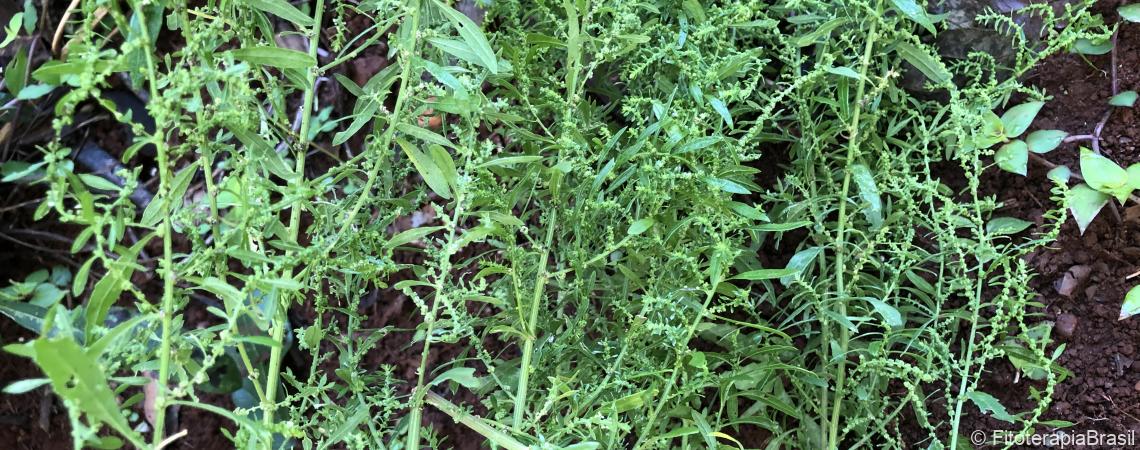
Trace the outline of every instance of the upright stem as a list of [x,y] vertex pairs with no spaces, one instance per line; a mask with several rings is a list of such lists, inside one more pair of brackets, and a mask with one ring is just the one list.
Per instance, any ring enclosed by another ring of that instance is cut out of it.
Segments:
[[[284,332],[287,326],[287,310],[293,299],[290,295],[285,295],[275,310],[273,320],[272,339],[277,345],[271,348],[263,408],[263,422],[267,427],[273,423],[276,406],[276,399],[283,348]],[[301,122],[296,148],[295,176],[303,180],[304,176],[306,158],[305,153],[309,143],[309,131],[316,88],[317,69],[314,67],[309,70],[303,98]],[[320,33],[324,6],[324,0],[317,0],[314,11],[314,22],[309,34],[309,54],[315,61],[318,54]],[[306,200],[300,195],[296,195],[291,209],[288,230],[291,241],[296,244],[299,236],[301,214]],[[285,268],[284,278],[293,278],[293,267]],[[266,448],[272,447],[273,438],[269,436]]]
[[455,201],[456,205],[449,228],[449,235],[440,258],[441,262],[435,283],[433,285],[434,297],[431,310],[425,317],[426,330],[424,336],[424,346],[421,352],[420,364],[417,370],[417,384],[412,394],[410,421],[408,432],[406,450],[419,450],[420,430],[424,400],[427,390],[425,386],[428,359],[439,306],[442,302],[447,301],[446,296],[443,292],[444,286],[444,281],[451,270],[450,259],[454,252],[452,248],[456,236],[457,222],[462,216],[463,206],[461,193],[457,192]]
[[[847,207],[851,178],[850,166],[859,154],[859,124],[867,75],[877,35],[878,20],[873,20],[867,39],[862,60],[860,77],[855,98],[857,103],[852,115],[852,120],[848,130],[849,138],[844,171],[844,179],[841,192],[837,226],[835,269],[838,308],[837,313],[839,317],[846,317],[847,292],[844,278],[846,259],[846,249]],[[839,421],[844,396],[846,376],[846,355],[849,344],[849,329],[841,323],[839,329],[839,353],[832,357],[838,359],[836,369],[836,390],[832,406],[831,416],[828,422],[829,428],[827,448],[833,450],[839,447],[838,439]],[[881,12],[881,2],[877,7]],[[824,342],[825,347],[829,344]]]
[[539,271],[536,278],[534,291],[530,307],[523,346],[518,385],[514,402],[513,421],[512,426],[516,431],[520,429],[526,406],[528,391],[528,383],[531,363],[534,351],[534,344],[537,338],[537,324],[538,314],[549,276],[547,272],[547,263],[552,242],[554,229],[557,223],[557,210],[552,210],[551,217],[547,224],[547,231],[544,246],[538,263]]
[[[170,170],[170,157],[164,134],[166,114],[156,114],[156,132],[152,138],[156,148],[159,177],[158,199],[163,202],[164,215],[160,228],[163,239],[163,256],[161,262],[163,285],[162,303],[160,312],[162,333],[159,358],[159,373],[157,383],[156,412],[153,437],[153,446],[158,447],[164,439],[166,411],[169,393],[167,385],[170,375],[170,361],[173,326],[175,277],[173,264],[171,216],[168,209],[175,203],[169,197],[173,180]],[[159,98],[156,75],[157,67],[154,60],[154,43],[150,41],[150,35],[145,14],[145,8],[138,8],[135,12],[138,16],[141,35],[145,42],[143,51],[145,55],[146,73],[150,101],[154,102]]]

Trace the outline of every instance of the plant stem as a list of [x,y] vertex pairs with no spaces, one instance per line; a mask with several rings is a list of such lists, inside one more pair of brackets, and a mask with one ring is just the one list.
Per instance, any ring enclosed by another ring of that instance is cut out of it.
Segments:
[[433,287],[434,297],[431,310],[425,317],[424,322],[426,326],[424,337],[424,346],[421,352],[420,364],[417,370],[417,384],[412,393],[411,409],[406,449],[415,450],[419,448],[420,429],[422,418],[424,399],[427,392],[425,385],[428,358],[430,354],[431,341],[440,304],[447,300],[443,293],[444,281],[451,270],[450,258],[454,252],[453,244],[458,226],[457,222],[462,216],[463,207],[461,193],[456,192],[456,207],[449,225],[449,235],[440,258],[440,267]]
[[[855,97],[857,103],[852,113],[852,119],[848,132],[849,136],[848,147],[845,162],[844,179],[840,195],[835,250],[835,267],[838,310],[838,317],[846,317],[846,308],[847,294],[844,276],[846,259],[846,249],[847,207],[851,178],[850,166],[859,155],[859,125],[867,76],[878,31],[878,22],[873,20],[865,46],[859,81]],[[829,425],[827,448],[833,450],[839,449],[839,418],[842,409],[846,377],[846,361],[849,342],[849,329],[843,324],[839,324],[839,353],[831,357],[837,359],[835,392]],[[881,14],[881,1],[876,8]],[[830,345],[825,341],[824,346]]]
[[[262,423],[268,427],[273,424],[276,405],[276,399],[283,348],[284,334],[287,324],[287,310],[293,299],[291,295],[284,295],[283,300],[277,305],[273,319],[272,341],[278,344],[271,348],[263,408]],[[308,138],[315,94],[316,80],[318,74],[316,68],[311,68],[308,73],[307,81],[303,98],[301,124],[299,132],[294,175],[303,181],[306,161],[305,152],[309,142]],[[317,57],[324,4],[324,0],[317,0],[314,10],[314,22],[309,33],[309,54],[315,61]],[[296,244],[299,234],[301,213],[306,202],[304,197],[297,195],[291,208],[288,231],[291,242]],[[290,278],[294,275],[292,267],[285,269],[285,278]],[[273,437],[269,434],[266,448],[272,448]]]
[[[162,303],[160,311],[162,335],[159,357],[159,373],[157,383],[156,410],[152,440],[154,447],[158,447],[164,440],[166,409],[168,398],[167,385],[170,375],[170,362],[173,326],[175,278],[173,263],[172,223],[169,209],[174,203],[169,197],[173,179],[170,170],[170,157],[164,134],[166,115],[155,115],[156,129],[153,139],[156,149],[159,174],[159,185],[157,196],[163,203],[165,211],[160,229],[163,239],[163,256],[161,262],[163,281]],[[154,60],[155,44],[150,41],[145,8],[138,8],[135,12],[138,16],[141,35],[145,42],[142,50],[145,55],[146,73],[150,101],[154,102],[159,96],[156,76],[157,66]]]
[[538,263],[539,271],[535,281],[535,286],[526,327],[522,353],[522,360],[520,365],[519,380],[514,401],[514,406],[512,428],[519,432],[526,407],[529,375],[532,357],[534,352],[533,348],[537,337],[537,324],[538,314],[545,289],[546,283],[549,279],[547,269],[550,247],[553,241],[553,233],[557,223],[557,210],[552,210],[552,216],[548,223],[544,246]]

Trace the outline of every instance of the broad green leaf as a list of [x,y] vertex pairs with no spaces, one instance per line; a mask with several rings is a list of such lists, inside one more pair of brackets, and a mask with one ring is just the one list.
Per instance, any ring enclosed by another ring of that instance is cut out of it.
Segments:
[[311,27],[314,20],[284,0],[246,0],[246,4],[257,9],[273,14],[281,18],[291,22],[301,27]]
[[627,235],[634,236],[639,235],[643,233],[649,229],[657,222],[652,218],[644,218],[636,221],[632,223],[627,231]]
[[994,397],[987,393],[979,391],[971,391],[967,393],[967,398],[971,400],[983,413],[987,413],[996,419],[1011,423],[1016,423],[1016,417],[1008,413],[1005,407]]
[[458,192],[458,173],[454,161],[448,151],[439,145],[433,144],[428,146],[428,154],[431,159],[440,170],[445,180],[453,192]]
[[710,185],[726,192],[737,194],[750,194],[751,192],[743,186],[733,181],[720,178],[710,177],[706,180]]
[[231,313],[245,303],[246,295],[238,289],[222,279],[215,277],[208,277],[203,279],[198,283],[200,287],[212,293],[222,300],[226,307],[227,312]]
[[882,201],[880,197],[880,192],[875,182],[873,175],[867,166],[860,164],[854,164],[850,168],[853,178],[859,188],[861,198],[868,206],[862,209],[864,214],[871,226],[872,231],[877,230],[883,226],[882,207]]
[[859,73],[852,69],[843,65],[838,67],[831,67],[825,70],[830,73],[858,80],[860,77]]
[[48,312],[46,308],[32,304],[16,301],[0,300],[0,313],[8,317],[19,325],[28,330],[38,334],[43,331],[44,319]]
[[1130,165],[1126,170],[1128,177],[1128,186],[1133,190],[1140,189],[1140,163]]
[[4,387],[3,391],[4,393],[13,395],[26,393],[50,382],[50,379],[44,378],[34,378],[32,379],[28,379],[16,381]]
[[245,61],[250,63],[288,69],[307,69],[316,65],[316,60],[308,54],[299,51],[271,46],[254,46],[231,50],[230,53],[235,59]]
[[1140,286],[1135,286],[1130,289],[1126,295],[1119,315],[1118,320],[1123,320],[1140,313]]
[[27,48],[20,48],[4,70],[4,85],[9,93],[15,92],[19,92],[26,86],[28,66]]
[[1057,183],[1066,185],[1071,176],[1071,170],[1066,166],[1061,166],[1053,167],[1047,174],[1047,178]]
[[1075,53],[1090,55],[1103,55],[1109,53],[1112,48],[1112,42],[1107,39],[1095,41],[1086,38],[1082,38],[1075,41],[1071,50]]
[[444,228],[443,226],[433,226],[431,227],[422,227],[405,230],[395,235],[384,244],[384,248],[394,248],[423,238],[428,235]]
[[1131,191],[1128,173],[1113,161],[1082,147],[1080,158],[1081,172],[1087,184],[1098,191],[1114,195],[1123,202]]
[[937,34],[932,22],[923,7],[914,0],[892,0],[893,5],[898,11],[909,19],[920,25],[931,34]]
[[39,338],[34,343],[36,363],[50,379],[54,393],[67,400],[85,414],[93,422],[106,424],[136,445],[140,445],[144,441],[130,426],[118,404],[114,393],[108,385],[99,363],[69,338]]
[[468,17],[451,7],[441,2],[434,0],[435,6],[452,22],[466,47],[473,53],[475,62],[484,67],[494,74],[499,72],[498,59],[482,31],[480,27],[473,22]]
[[444,199],[451,199],[452,195],[446,178],[441,170],[429,156],[421,152],[405,140],[397,138],[397,142],[431,190]]
[[703,149],[713,145],[723,140],[723,136],[703,136],[689,141],[677,148],[676,152],[681,154]]
[[940,85],[950,80],[951,75],[944,65],[935,58],[928,52],[908,43],[898,43],[895,48],[896,52],[906,61],[912,65],[921,72],[935,85]]
[[986,225],[986,233],[995,236],[1004,235],[1009,235],[1018,233],[1032,226],[1032,222],[1010,217],[998,217],[990,220]]
[[1132,107],[1136,102],[1138,95],[1136,91],[1128,90],[1119,93],[1111,98],[1109,104],[1113,106],[1124,107]]
[[1058,147],[1069,134],[1061,130],[1037,130],[1028,134],[1025,140],[1027,144],[1029,151],[1040,154],[1048,153]]
[[1140,3],[1135,3],[1123,6],[1118,8],[1118,13],[1122,19],[1131,22],[1140,22]]
[[903,326],[904,322],[900,313],[896,308],[879,299],[870,297],[863,298],[871,303],[875,311],[882,317],[884,322],[889,326],[897,328]]
[[1076,221],[1082,235],[1091,222],[1110,199],[1108,195],[1094,189],[1083,183],[1081,183],[1070,190],[1067,199],[1068,206]]
[[706,99],[716,112],[720,115],[722,119],[729,128],[733,128],[733,120],[730,112],[723,101],[715,97],[706,97]]
[[1005,141],[1005,130],[1002,120],[995,114],[991,111],[986,111],[983,115],[983,121],[981,129],[978,131],[974,139],[975,146],[982,149],[990,147],[999,142]]
[[1028,149],[1026,143],[1020,140],[1015,140],[1002,146],[995,154],[995,161],[1000,168],[1006,171],[1024,176],[1027,174],[1028,154]]
[[732,278],[733,279],[753,281],[776,279],[789,276],[793,276],[801,271],[796,268],[784,268],[782,269],[758,269],[742,273]]
[[1001,117],[1005,137],[1012,139],[1017,137],[1026,131],[1045,103],[1040,101],[1021,104],[1013,107],[1006,111]]
[[545,157],[537,155],[522,155],[518,156],[513,156],[498,158],[484,162],[474,167],[481,168],[495,166],[511,166],[517,164],[523,164],[542,160]]
[[429,385],[434,386],[450,381],[454,381],[464,387],[474,390],[479,388],[483,385],[483,381],[478,377],[475,376],[475,369],[468,367],[457,367],[446,371],[435,378]]
[[44,84],[35,84],[23,87],[19,92],[17,96],[17,100],[32,100],[44,96],[54,90],[56,86]]
[[817,256],[821,253],[823,247],[810,247],[796,253],[788,262],[785,269],[794,270],[793,274],[784,276],[780,278],[780,282],[785,286],[790,286],[792,282],[812,264]]

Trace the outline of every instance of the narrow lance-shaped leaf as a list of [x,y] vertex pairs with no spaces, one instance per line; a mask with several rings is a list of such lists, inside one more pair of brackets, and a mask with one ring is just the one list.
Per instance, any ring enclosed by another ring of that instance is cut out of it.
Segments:
[[447,199],[451,199],[452,195],[446,177],[433,160],[428,156],[421,152],[405,140],[397,138],[397,142],[430,189],[443,198]]

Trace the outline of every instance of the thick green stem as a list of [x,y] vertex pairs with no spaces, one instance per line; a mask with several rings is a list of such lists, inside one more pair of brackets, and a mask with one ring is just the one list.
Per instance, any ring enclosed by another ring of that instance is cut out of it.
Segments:
[[[283,347],[284,333],[287,326],[287,310],[293,299],[290,295],[285,295],[275,311],[272,327],[272,339],[277,345],[271,348],[263,408],[263,422],[267,427],[273,424]],[[301,121],[296,147],[295,176],[303,180],[304,175],[309,132],[316,88],[316,79],[318,75],[316,68],[310,68],[303,98]],[[317,58],[324,5],[324,0],[317,0],[314,10],[314,22],[309,34],[309,54],[314,60]],[[301,213],[306,199],[298,193],[291,208],[288,230],[291,242],[296,243],[299,237]],[[293,276],[293,268],[287,268],[284,274],[287,279]],[[268,436],[267,449],[272,446],[272,436]]]
[[[862,60],[860,78],[855,97],[857,104],[853,111],[851,123],[848,129],[849,139],[845,163],[844,179],[840,195],[835,249],[836,255],[835,259],[836,295],[838,317],[846,317],[847,293],[844,276],[846,269],[846,251],[847,206],[851,180],[851,173],[849,169],[859,155],[859,124],[867,76],[878,30],[878,22],[873,20],[866,43]],[[827,448],[833,450],[838,449],[839,420],[845,392],[846,372],[846,361],[849,342],[849,329],[843,324],[839,325],[839,353],[832,357],[837,359],[836,370],[835,393],[830,418],[828,422],[829,428]],[[876,9],[881,11],[881,5]]]
[[548,223],[544,246],[538,262],[538,273],[530,306],[529,315],[526,325],[519,376],[519,381],[514,402],[514,406],[512,427],[517,431],[520,429],[525,412],[528,393],[528,383],[531,363],[534,351],[534,344],[537,338],[537,320],[546,284],[549,279],[547,270],[550,248],[553,242],[553,236],[557,221],[557,211],[552,211],[551,217]]

